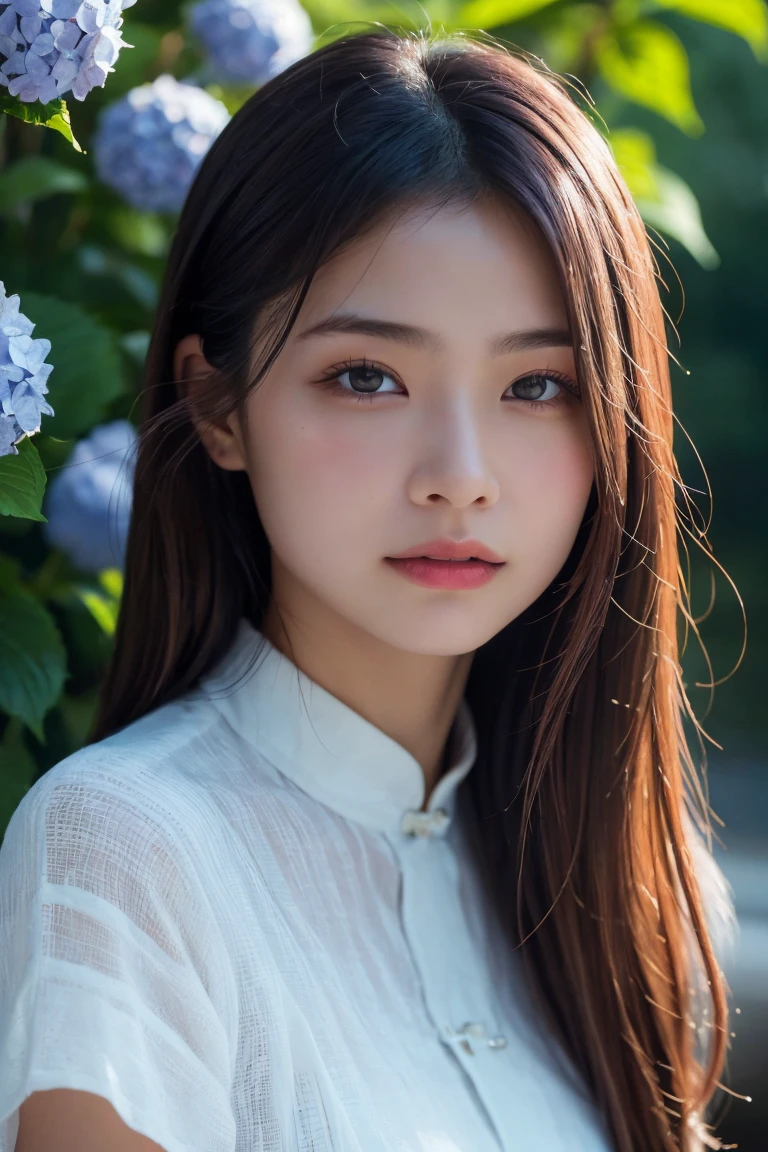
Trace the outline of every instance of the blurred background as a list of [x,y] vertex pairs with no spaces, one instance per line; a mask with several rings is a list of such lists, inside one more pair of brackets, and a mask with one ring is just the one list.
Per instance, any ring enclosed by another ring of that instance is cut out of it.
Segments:
[[672,353],[678,463],[712,551],[680,539],[693,625],[680,631],[686,687],[702,735],[689,723],[691,751],[709,783],[719,862],[734,891],[741,934],[727,970],[735,1010],[726,1084],[739,1096],[724,1099],[719,1134],[746,1152],[768,1149],[768,776],[763,662],[768,655],[768,586],[759,565],[767,559],[768,508],[756,494],[768,428],[765,376],[768,245],[768,14],[763,0],[454,0],[389,3],[364,0],[109,0],[50,0],[46,3],[0,2],[0,274],[8,299],[0,291],[0,494],[0,836],[22,795],[43,772],[80,746],[89,727],[119,605],[123,546],[130,512],[131,458],[143,361],[174,220],[199,161],[228,118],[257,87],[309,50],[372,21],[406,29],[461,30],[523,49],[569,80],[577,98],[612,146],[655,244]]

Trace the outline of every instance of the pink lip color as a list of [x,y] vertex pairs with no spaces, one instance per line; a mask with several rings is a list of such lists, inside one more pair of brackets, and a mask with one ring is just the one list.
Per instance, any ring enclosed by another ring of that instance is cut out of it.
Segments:
[[395,559],[387,557],[386,562],[412,582],[427,587],[441,589],[472,589],[480,587],[489,582],[503,565],[477,560],[458,561],[434,560],[422,557]]

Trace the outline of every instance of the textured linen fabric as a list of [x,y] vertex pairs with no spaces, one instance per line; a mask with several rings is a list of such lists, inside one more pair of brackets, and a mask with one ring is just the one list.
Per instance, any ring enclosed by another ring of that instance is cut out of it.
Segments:
[[84,1089],[106,1098],[129,1126],[174,1152],[609,1152],[605,1127],[567,1064],[530,1016],[515,953],[503,947],[472,862],[459,789],[474,764],[476,743],[471,713],[463,700],[448,745],[447,768],[426,802],[423,771],[409,752],[310,679],[243,618],[229,653],[194,690],[55,765],[27,793],[13,816],[0,852],[0,1152],[14,1149],[20,1103],[35,1090],[57,1087]]

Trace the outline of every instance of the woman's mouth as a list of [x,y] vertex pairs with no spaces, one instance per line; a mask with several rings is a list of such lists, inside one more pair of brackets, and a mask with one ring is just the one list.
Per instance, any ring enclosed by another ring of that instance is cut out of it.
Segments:
[[422,586],[437,589],[468,590],[478,588],[489,582],[500,569],[504,567],[504,563],[493,563],[472,557],[463,560],[445,559],[437,559],[425,556],[396,559],[386,557],[385,562],[407,579]]

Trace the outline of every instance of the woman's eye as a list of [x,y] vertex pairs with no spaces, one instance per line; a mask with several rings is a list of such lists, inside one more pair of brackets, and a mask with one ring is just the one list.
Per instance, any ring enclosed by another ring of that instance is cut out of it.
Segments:
[[[325,378],[323,382],[330,386],[332,390],[362,398],[375,395],[395,393],[399,392],[399,387],[391,374],[374,364],[364,362],[360,364],[351,364]],[[394,387],[382,386],[382,381],[391,381]]]
[[513,390],[514,394],[512,398],[531,402],[539,405],[554,404],[567,397],[567,393],[564,394],[565,385],[558,380],[552,373],[538,373],[526,376],[514,382],[507,391]]

